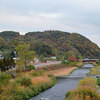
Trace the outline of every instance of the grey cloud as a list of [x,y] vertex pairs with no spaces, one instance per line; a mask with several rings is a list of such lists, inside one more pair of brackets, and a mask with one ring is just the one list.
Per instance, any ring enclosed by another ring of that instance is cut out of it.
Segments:
[[[100,28],[100,17],[99,19],[100,13],[100,8],[99,3],[100,5],[100,0],[8,0],[10,1],[4,0],[0,0],[0,30],[9,30],[7,29],[13,30],[17,30],[21,32],[35,31],[51,29],[55,29],[64,31],[77,32],[78,32],[88,37],[93,41],[92,36],[94,36],[94,32],[97,36],[93,37],[95,38],[95,42],[99,44],[96,40],[100,41],[98,38],[96,38],[99,37],[100,37],[99,33],[100,31],[99,26]],[[91,37],[89,37],[89,34],[91,34]]]

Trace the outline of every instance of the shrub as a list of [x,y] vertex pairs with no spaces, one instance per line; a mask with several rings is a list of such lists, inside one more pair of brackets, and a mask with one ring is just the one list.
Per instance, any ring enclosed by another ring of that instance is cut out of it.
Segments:
[[96,80],[95,79],[91,77],[89,78],[86,77],[82,80],[81,80],[78,86],[79,87],[75,89],[68,92],[67,91],[66,98],[65,100],[100,100],[100,96],[97,91],[98,88],[96,84]]
[[98,76],[97,79],[97,84],[100,85],[100,76]]
[[93,91],[95,90],[90,87],[86,86],[81,86],[83,87],[78,87],[77,89],[67,92],[66,96],[66,100],[100,100],[100,95],[95,91]]
[[77,66],[77,63],[76,62],[72,62],[68,65],[73,66]]
[[31,97],[30,96],[33,92],[30,88],[26,87],[28,88],[18,88],[16,92],[15,90],[14,96],[13,94],[14,97],[14,100],[27,100]]
[[11,78],[11,74],[7,74],[3,73],[5,74],[0,74],[0,88],[1,86],[2,85],[7,85],[9,81]]
[[40,76],[44,75],[44,71],[45,72],[42,68],[41,70],[37,71],[34,70],[30,75],[33,77],[36,76]]
[[26,67],[27,70],[31,70],[35,69],[35,66],[31,65],[30,65]]
[[32,73],[29,74],[33,77],[36,76],[39,76],[39,73],[38,72],[34,70]]
[[68,61],[62,60],[61,64],[65,64],[68,65],[72,62],[70,61]]
[[31,80],[32,79],[28,77],[24,77],[23,79],[22,77],[21,85],[28,86],[32,84]]
[[39,72],[39,76],[40,76],[44,75],[44,71],[45,72],[42,68]]
[[52,74],[48,75],[48,77],[50,77],[53,83],[52,85],[55,85],[56,83],[56,77],[55,79],[54,75],[50,75]]
[[[37,95],[41,92],[53,86],[55,81],[52,80],[54,80],[54,76],[50,75],[49,77],[47,76],[43,77],[39,76],[41,77],[35,77],[35,81],[33,77],[32,79],[28,77],[24,77],[14,80],[16,81],[11,81],[9,85],[8,83],[8,86],[5,88],[4,89],[0,94],[0,100],[27,100],[32,97]],[[33,78],[34,82],[33,83],[31,82]]]
[[21,79],[17,79],[16,78],[15,83],[19,84],[23,86],[28,86],[32,84],[31,80],[32,79],[28,77],[24,77]]
[[96,61],[96,64],[100,65],[100,61]]
[[88,86],[96,90],[98,89],[95,78],[91,77],[89,78],[85,77],[82,81],[81,79],[80,82],[78,86],[80,87],[81,86]]

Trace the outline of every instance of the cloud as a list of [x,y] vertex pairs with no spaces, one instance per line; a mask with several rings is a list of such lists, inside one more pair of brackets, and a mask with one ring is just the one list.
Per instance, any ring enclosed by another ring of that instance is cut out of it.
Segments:
[[100,17],[99,19],[100,13],[100,8],[99,3],[100,5],[100,0],[8,0],[10,1],[4,0],[0,0],[0,30],[15,30],[20,32],[23,33],[30,31],[41,31],[51,29],[55,30],[59,30],[71,32],[77,32],[82,34],[85,36],[89,37],[89,39],[90,39],[99,45],[100,41],[98,37],[100,37],[99,32],[100,34]]
[[98,34],[92,34],[94,35],[89,34],[85,36],[89,37],[88,38],[94,42],[100,47],[100,34],[96,35]]

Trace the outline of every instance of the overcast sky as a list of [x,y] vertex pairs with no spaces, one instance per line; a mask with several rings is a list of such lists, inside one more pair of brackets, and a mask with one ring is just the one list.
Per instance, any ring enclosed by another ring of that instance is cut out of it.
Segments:
[[23,34],[27,32],[35,31],[54,30],[59,30],[69,32],[76,32],[81,34],[87,37],[100,46],[100,0],[0,0],[0,31],[11,30],[13,31],[17,31]]

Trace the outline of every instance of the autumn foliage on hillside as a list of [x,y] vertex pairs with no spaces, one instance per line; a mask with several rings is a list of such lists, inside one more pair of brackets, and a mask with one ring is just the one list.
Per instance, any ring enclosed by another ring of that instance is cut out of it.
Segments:
[[[70,57],[75,57],[79,59],[82,58],[99,58],[100,56],[100,48],[94,43],[85,37],[77,33],[74,33],[64,32],[56,30],[57,31],[51,30],[47,30],[49,31],[38,32],[40,31],[36,32],[29,32],[24,35],[20,35],[18,32],[6,31],[0,33],[0,37],[1,37],[0,41],[3,41],[1,42],[0,43],[0,51],[4,51],[6,48],[6,52],[8,50],[12,50],[18,45],[22,43],[22,42],[27,43],[31,45],[31,50],[35,51],[37,54],[37,55],[41,56],[42,55],[47,57],[48,56],[56,56],[58,57],[59,55],[61,59],[62,55],[65,59],[68,59]],[[4,46],[1,45],[3,44],[2,42],[4,41]]]

